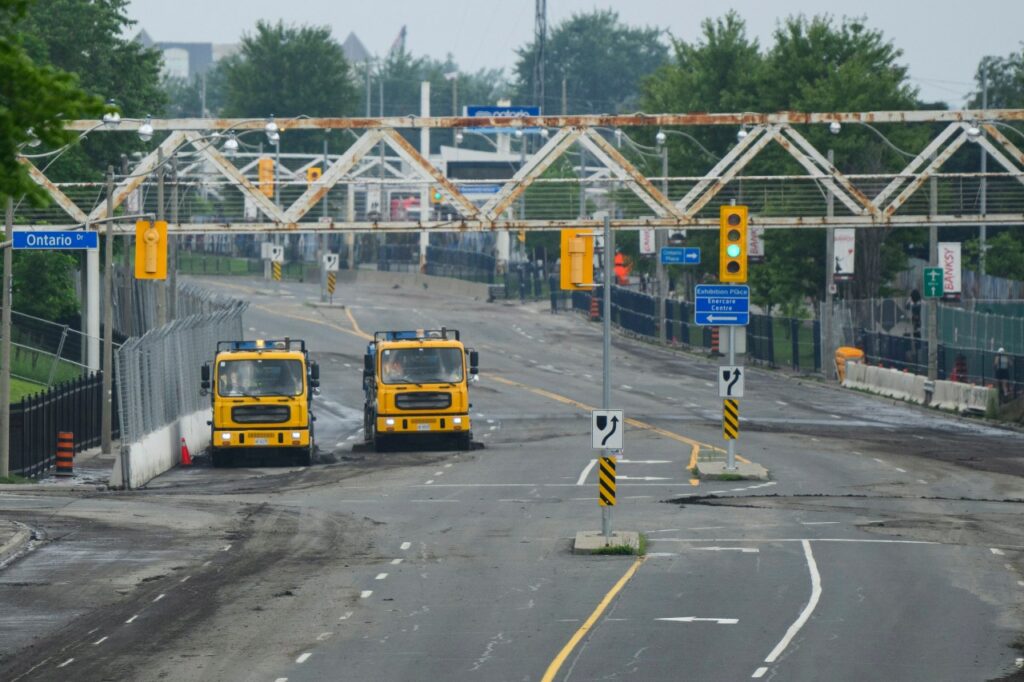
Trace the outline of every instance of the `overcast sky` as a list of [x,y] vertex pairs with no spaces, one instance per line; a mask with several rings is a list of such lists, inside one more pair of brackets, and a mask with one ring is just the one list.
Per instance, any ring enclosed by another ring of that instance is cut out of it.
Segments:
[[[954,107],[962,107],[980,57],[991,54],[1003,55],[1020,50],[1024,34],[1024,0],[991,0],[985,3],[944,0],[859,0],[853,3],[826,2],[822,0],[734,0],[728,4],[703,0],[547,0],[549,30],[575,13],[610,7],[618,11],[622,20],[631,25],[658,26],[687,41],[697,38],[701,19],[722,15],[731,6],[747,21],[748,33],[767,46],[779,18],[795,13],[867,16],[869,26],[879,29],[904,52],[903,59],[924,101],[944,100]],[[243,32],[250,31],[258,19],[330,26],[339,42],[354,31],[373,54],[385,54],[403,24],[408,26],[407,47],[411,53],[439,58],[450,52],[464,72],[486,67],[511,67],[515,61],[515,48],[533,40],[535,0],[421,0],[356,2],[351,0],[303,0],[296,2],[270,0],[130,0],[129,15],[157,41],[236,43]]]

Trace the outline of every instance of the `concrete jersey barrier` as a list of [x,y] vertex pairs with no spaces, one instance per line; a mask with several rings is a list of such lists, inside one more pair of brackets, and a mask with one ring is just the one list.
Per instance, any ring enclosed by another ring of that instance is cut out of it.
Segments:
[[934,382],[934,390],[929,403],[926,387],[928,381],[926,377],[897,370],[871,366],[852,361],[847,363],[846,376],[841,385],[848,388],[862,390],[880,395],[918,404],[927,405],[948,411],[984,413],[995,389],[962,383],[939,380]]

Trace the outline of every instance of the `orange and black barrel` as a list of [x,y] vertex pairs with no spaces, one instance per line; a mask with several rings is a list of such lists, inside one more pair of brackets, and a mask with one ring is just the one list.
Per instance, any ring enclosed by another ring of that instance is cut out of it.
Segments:
[[57,444],[56,467],[56,474],[58,477],[73,476],[74,445],[73,432],[62,431],[58,433]]
[[719,326],[711,326],[711,353],[715,355],[719,354],[720,350]]

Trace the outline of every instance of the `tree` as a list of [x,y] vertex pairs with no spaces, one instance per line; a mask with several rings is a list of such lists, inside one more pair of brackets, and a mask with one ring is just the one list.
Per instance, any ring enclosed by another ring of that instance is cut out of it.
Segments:
[[329,27],[305,26],[286,26],[282,21],[275,24],[259,21],[253,34],[244,34],[239,53],[225,59],[222,65],[225,82],[225,115],[236,117],[290,117],[303,115],[320,117],[352,115],[356,113],[358,94],[353,83],[349,65],[339,44],[332,38]]
[[1003,57],[993,56],[986,56],[981,59],[977,68],[975,79],[978,89],[971,93],[968,104],[969,108],[982,108],[982,81],[987,79],[988,95],[987,105],[991,108],[1019,108],[1024,106],[1024,50]]
[[642,78],[658,69],[667,60],[667,46],[660,40],[661,32],[658,28],[634,28],[622,23],[617,12],[610,10],[599,10],[594,12],[576,14],[553,29],[545,45],[544,102],[534,102],[534,67],[538,47],[532,42],[517,50],[518,59],[515,70],[518,103],[541,104],[545,113],[561,112],[562,81],[566,80],[569,114],[613,113],[636,110],[638,103]]
[[16,159],[22,146],[39,140],[52,149],[73,141],[74,137],[63,130],[63,120],[98,115],[102,110],[102,102],[97,98],[88,96],[81,90],[75,77],[57,69],[34,62],[24,48],[21,32],[28,0],[0,0],[0,83],[0,196],[18,197],[26,193],[37,201],[44,201],[45,195],[29,177],[25,169]]
[[223,109],[225,85],[224,80],[224,72],[219,62],[202,74],[197,74],[190,80],[178,77],[166,77],[160,82],[168,101],[165,112],[168,117],[181,118],[219,116]]
[[[38,0],[30,5],[23,28],[25,47],[34,61],[76,74],[82,89],[104,100],[113,99],[122,116],[136,118],[162,114],[166,101],[160,82],[161,55],[158,51],[146,48],[125,36],[134,23],[126,14],[128,0]],[[50,179],[80,181],[100,178],[108,164],[118,165],[121,155],[147,148],[133,135],[95,135],[88,137],[62,157],[61,161],[48,171]]]
[[79,307],[74,285],[74,277],[77,267],[77,259],[67,253],[39,251],[26,251],[17,253],[12,270],[13,287],[12,308],[19,312],[50,320],[68,319],[78,311]]

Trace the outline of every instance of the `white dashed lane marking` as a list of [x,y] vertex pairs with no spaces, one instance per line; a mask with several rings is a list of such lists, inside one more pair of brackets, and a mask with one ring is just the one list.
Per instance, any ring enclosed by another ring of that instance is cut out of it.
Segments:
[[109,638],[105,636],[93,643],[94,646],[101,644]]
[[373,590],[363,590],[360,594],[360,598],[364,599],[368,598],[373,594]]
[[1000,549],[998,548],[990,548],[991,553],[998,556],[1002,556],[1006,554]]
[[401,550],[407,550],[411,547],[411,543],[409,542],[403,542],[400,547]]
[[165,594],[161,594],[154,598],[153,601],[154,603],[159,601],[165,597],[167,595]]
[[126,624],[130,624],[134,622],[138,617],[138,615],[133,615],[132,617],[125,621]]
[[300,664],[303,663],[311,657],[311,652],[306,652],[297,657],[296,663]]
[[58,665],[57,668],[63,668],[67,666],[75,660],[74,658],[69,658],[64,662]]
[[402,563],[403,559],[401,558],[396,558],[389,562],[393,565],[397,565],[401,563]]
[[375,580],[383,580],[387,578],[388,574],[389,573],[380,573],[376,575]]

